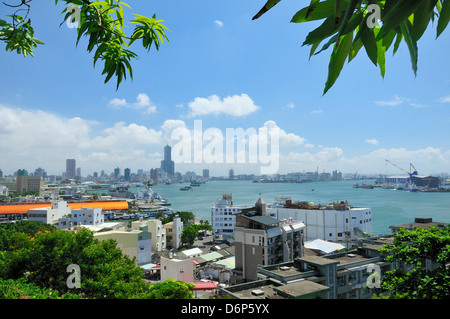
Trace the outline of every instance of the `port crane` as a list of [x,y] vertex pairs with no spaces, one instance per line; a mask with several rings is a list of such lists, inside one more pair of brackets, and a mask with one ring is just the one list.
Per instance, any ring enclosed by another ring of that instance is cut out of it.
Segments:
[[409,172],[392,162],[387,159],[384,160],[389,163],[395,167],[405,172],[406,173],[410,176],[410,186],[414,185],[413,184],[413,180],[412,176],[414,175],[418,175],[418,173],[416,169],[412,163],[410,163],[410,170]]

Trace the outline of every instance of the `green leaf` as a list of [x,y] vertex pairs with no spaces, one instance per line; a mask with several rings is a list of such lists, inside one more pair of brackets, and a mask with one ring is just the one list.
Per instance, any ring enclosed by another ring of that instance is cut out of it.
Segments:
[[327,0],[322,2],[317,3],[313,10],[311,12],[310,7],[306,7],[302,9],[295,14],[291,20],[292,23],[301,23],[309,21],[325,19],[333,15],[335,6],[334,4],[334,0]]
[[268,0],[266,3],[260,10],[252,19],[253,20],[257,19],[272,8],[274,6],[282,0]]
[[352,45],[353,39],[353,33],[349,33],[344,35],[340,38],[331,55],[329,64],[328,69],[328,77],[325,86],[323,94],[325,94],[334,84],[340,73],[349,54]]
[[411,16],[416,10],[424,0],[395,0],[395,2],[387,13],[382,19],[383,24],[382,29],[383,30],[382,34],[384,35],[388,33],[392,29],[396,27]]
[[411,33],[412,38],[416,41],[418,41],[426,30],[428,25],[431,18],[434,13],[433,10],[436,4],[437,0],[423,0],[417,9],[414,13],[414,18]]
[[400,27],[402,32],[409,51],[413,70],[415,75],[417,74],[418,53],[417,42],[412,38],[411,33],[411,26],[410,22],[407,20],[401,24],[400,23]]
[[443,0],[442,7],[440,12],[438,21],[437,26],[437,33],[436,37],[437,39],[447,26],[450,20],[450,0]]

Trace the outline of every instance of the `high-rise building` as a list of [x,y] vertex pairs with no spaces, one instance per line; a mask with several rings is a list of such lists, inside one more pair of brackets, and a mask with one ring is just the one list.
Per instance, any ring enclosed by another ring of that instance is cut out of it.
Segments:
[[173,178],[174,174],[174,163],[171,159],[171,147],[168,145],[167,144],[164,148],[164,160],[161,161],[161,171],[166,172],[168,178]]
[[66,162],[66,179],[75,179],[76,175],[76,163],[75,159],[67,159]]
[[234,179],[235,178],[234,171],[235,170],[231,169],[229,171],[229,179]]
[[203,178],[208,179],[209,177],[209,169],[203,169]]
[[131,172],[130,168],[126,168],[124,171],[124,180],[127,181],[131,181]]

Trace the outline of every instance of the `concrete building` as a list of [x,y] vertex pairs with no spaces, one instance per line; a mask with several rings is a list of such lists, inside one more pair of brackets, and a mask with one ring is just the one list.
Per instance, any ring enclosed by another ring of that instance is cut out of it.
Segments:
[[166,249],[166,229],[162,223],[159,219],[150,219],[146,220],[140,219],[142,220],[131,222],[131,229],[134,230],[140,229],[140,227],[145,226],[147,231],[151,233],[152,241],[152,250],[156,252],[162,251]]
[[236,215],[235,242],[235,260],[236,266],[235,271],[238,277],[241,275],[243,280],[257,280],[257,269],[259,265],[271,265],[283,262],[293,261],[296,258],[303,256],[303,246],[305,225],[301,222],[292,220],[282,221],[265,215],[265,203],[260,197],[253,208]]
[[149,232],[140,230],[124,231],[118,231],[114,230],[112,231],[107,231],[95,233],[94,237],[100,239],[98,240],[112,239],[117,242],[117,246],[121,249],[123,253],[127,255],[131,258],[136,258],[136,265],[143,265],[151,263],[152,258],[151,239],[151,235]]
[[212,225],[214,239],[227,239],[231,237],[235,237],[236,215],[247,209],[251,209],[254,205],[233,205],[232,194],[223,194],[221,199],[216,202],[216,204],[213,204],[211,210],[211,227]]
[[76,177],[76,163],[75,159],[66,159],[66,179],[75,179]]
[[161,282],[162,282],[170,278],[188,283],[194,283],[194,262],[192,258],[181,259],[173,258],[169,258],[161,257]]
[[316,204],[308,202],[294,202],[288,197],[283,198],[275,198],[274,203],[266,206],[266,215],[279,219],[279,220],[290,219],[303,222],[306,226],[305,233],[305,241],[317,239],[336,242],[345,242],[357,239],[364,236],[369,237],[372,233],[372,212],[370,208],[364,208],[352,207],[346,202],[338,202],[325,205]]
[[181,246],[181,236],[183,229],[183,222],[182,222],[180,217],[179,216],[175,216],[172,222],[171,222],[164,224],[164,226],[166,233],[166,247],[177,249]]
[[259,266],[257,280],[228,287],[222,289],[222,293],[227,294],[236,299],[370,299],[373,295],[381,292],[377,285],[376,277],[381,275],[399,265],[384,261],[378,250],[383,245],[392,242],[392,238],[385,237],[371,240],[354,250],[327,256],[319,256],[307,250],[304,256],[289,262],[273,265]]
[[100,225],[104,223],[104,214],[101,208],[97,208],[81,207],[83,208],[76,209],[72,209],[72,217],[71,215],[72,226],[89,225]]
[[26,192],[30,191],[31,192],[40,192],[43,187],[43,180],[41,176],[25,176],[21,175],[17,177],[16,184],[16,192],[21,195],[22,195]]
[[40,222],[48,224],[57,226],[59,228],[66,228],[70,227],[69,218],[70,213],[71,215],[71,209],[65,201],[54,201],[50,207],[41,207],[29,209],[28,214],[28,220],[31,221]]
[[174,161],[172,161],[171,156],[171,147],[168,145],[167,144],[164,148],[164,160],[161,161],[161,172],[165,172],[167,174],[167,178],[173,178],[174,176],[175,171],[174,168]]

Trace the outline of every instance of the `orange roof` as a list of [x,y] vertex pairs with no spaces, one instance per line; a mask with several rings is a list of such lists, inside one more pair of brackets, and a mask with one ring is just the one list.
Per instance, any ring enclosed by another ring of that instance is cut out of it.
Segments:
[[[102,210],[121,210],[129,208],[127,201],[119,200],[112,200],[110,201],[94,201],[72,202],[67,202],[69,207],[73,209],[79,209],[83,207],[92,208],[102,208]],[[0,203],[0,215],[5,214],[19,214],[28,213],[28,210],[38,208],[49,207],[53,206],[51,202],[33,202],[31,203]]]

